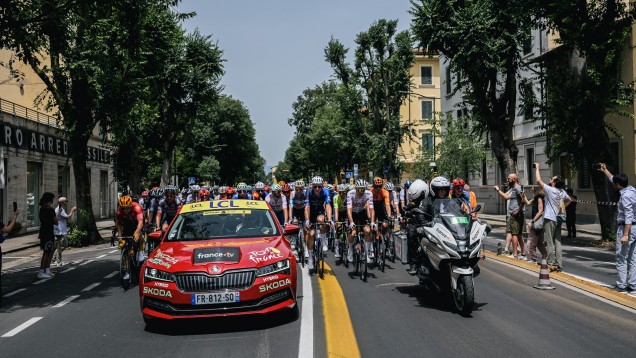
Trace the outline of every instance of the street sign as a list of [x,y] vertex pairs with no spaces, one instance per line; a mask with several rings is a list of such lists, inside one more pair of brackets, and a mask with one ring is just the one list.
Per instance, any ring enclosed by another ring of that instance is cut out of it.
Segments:
[[357,172],[358,168],[358,164],[354,164],[353,167],[354,171]]
[[371,171],[369,171],[369,177],[370,179],[373,178],[373,172]]
[[196,177],[188,177],[188,181],[189,185],[192,185],[196,183]]
[[388,174],[389,170],[388,166],[383,166],[383,172],[385,175]]
[[358,175],[358,170],[356,167],[353,172],[353,174],[356,178]]
[[351,172],[346,172],[345,177],[347,179],[349,179],[353,177],[353,173]]

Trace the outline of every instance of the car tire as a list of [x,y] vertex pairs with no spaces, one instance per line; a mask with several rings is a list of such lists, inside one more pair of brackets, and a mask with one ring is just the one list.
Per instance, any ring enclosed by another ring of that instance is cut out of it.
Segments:
[[284,311],[281,313],[281,317],[284,322],[291,322],[295,321],[299,318],[300,314],[299,307],[297,303],[296,303],[294,307],[291,309]]

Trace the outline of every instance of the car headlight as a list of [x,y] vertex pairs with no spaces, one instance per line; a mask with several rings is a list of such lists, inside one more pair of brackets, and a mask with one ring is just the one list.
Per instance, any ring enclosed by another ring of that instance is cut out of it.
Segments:
[[273,264],[268,265],[260,268],[256,270],[256,276],[259,277],[271,274],[280,272],[287,271],[287,274],[289,274],[290,265],[290,261],[291,260],[287,259],[285,260],[279,261]]
[[153,281],[157,281],[174,282],[174,274],[170,273],[153,268],[146,267],[145,269],[144,276],[144,283],[147,283]]

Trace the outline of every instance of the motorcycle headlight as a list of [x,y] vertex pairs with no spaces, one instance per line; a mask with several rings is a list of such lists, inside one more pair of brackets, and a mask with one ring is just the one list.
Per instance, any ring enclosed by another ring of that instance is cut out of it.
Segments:
[[174,274],[170,273],[153,268],[146,267],[145,269],[144,276],[144,282],[146,283],[150,282],[155,281],[174,282]]
[[282,272],[288,274],[290,273],[290,260],[286,259],[260,268],[256,270],[256,276],[259,277],[269,275],[275,273]]

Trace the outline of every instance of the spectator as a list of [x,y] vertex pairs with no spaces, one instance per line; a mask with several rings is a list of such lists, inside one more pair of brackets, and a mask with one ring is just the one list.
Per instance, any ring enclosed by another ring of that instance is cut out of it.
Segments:
[[469,195],[469,199],[472,208],[475,208],[477,204],[477,201],[475,193],[470,190],[470,187],[468,183],[467,182],[464,186],[464,191],[468,193]]
[[[507,220],[506,231],[511,233],[511,236],[513,248],[513,256],[519,259],[525,259],[523,252],[523,248],[522,233],[524,222],[523,206],[524,204],[520,194],[522,189],[518,181],[518,176],[514,173],[510,173],[508,176],[508,187],[511,188],[507,193],[502,192],[498,186],[493,186],[498,195],[504,199],[509,201],[507,207],[507,212],[508,216]],[[518,248],[522,249],[519,253]]]
[[551,271],[561,272],[563,268],[561,240],[561,230],[562,222],[557,218],[561,213],[561,208],[564,204],[566,208],[572,201],[563,188],[565,185],[564,180],[559,176],[552,176],[548,184],[544,183],[541,178],[539,164],[535,163],[536,182],[544,189],[545,195],[544,228],[544,239],[548,250],[547,260]]
[[58,218],[58,223],[54,226],[55,242],[55,250],[53,256],[53,262],[55,262],[57,266],[63,266],[62,253],[68,245],[67,239],[68,227],[68,221],[72,219],[73,215],[77,210],[76,206],[72,207],[69,213],[66,213],[66,206],[68,201],[66,197],[60,196],[58,199],[58,205],[54,212]]
[[50,278],[54,276],[50,269],[53,253],[55,239],[54,232],[54,225],[58,224],[58,218],[52,206],[55,195],[49,192],[45,192],[42,196],[39,202],[40,208],[39,212],[40,228],[39,232],[40,246],[43,252],[40,269],[37,276],[39,279]]
[[522,192],[522,197],[526,205],[532,205],[532,220],[528,224],[528,234],[527,251],[526,255],[529,261],[537,262],[536,248],[537,250],[537,247],[543,258],[547,258],[547,251],[545,247],[543,229],[536,229],[535,224],[539,220],[543,223],[544,205],[544,192],[543,188],[535,185],[533,198],[531,200],[527,200],[525,193]]
[[567,216],[566,221],[566,226],[568,233],[568,238],[576,238],[576,209],[577,203],[576,201],[577,197],[573,195],[573,188],[569,188],[565,191],[572,200],[572,202],[566,208],[566,212]]
[[616,237],[616,265],[618,273],[618,277],[615,289],[622,292],[630,292],[636,290],[636,218],[635,213],[636,207],[636,190],[630,185],[628,185],[628,177],[624,174],[618,174],[613,176],[607,169],[605,163],[600,163],[600,171],[604,172],[611,183],[613,183],[615,189],[620,191],[620,199],[618,205],[617,219],[618,223]]

